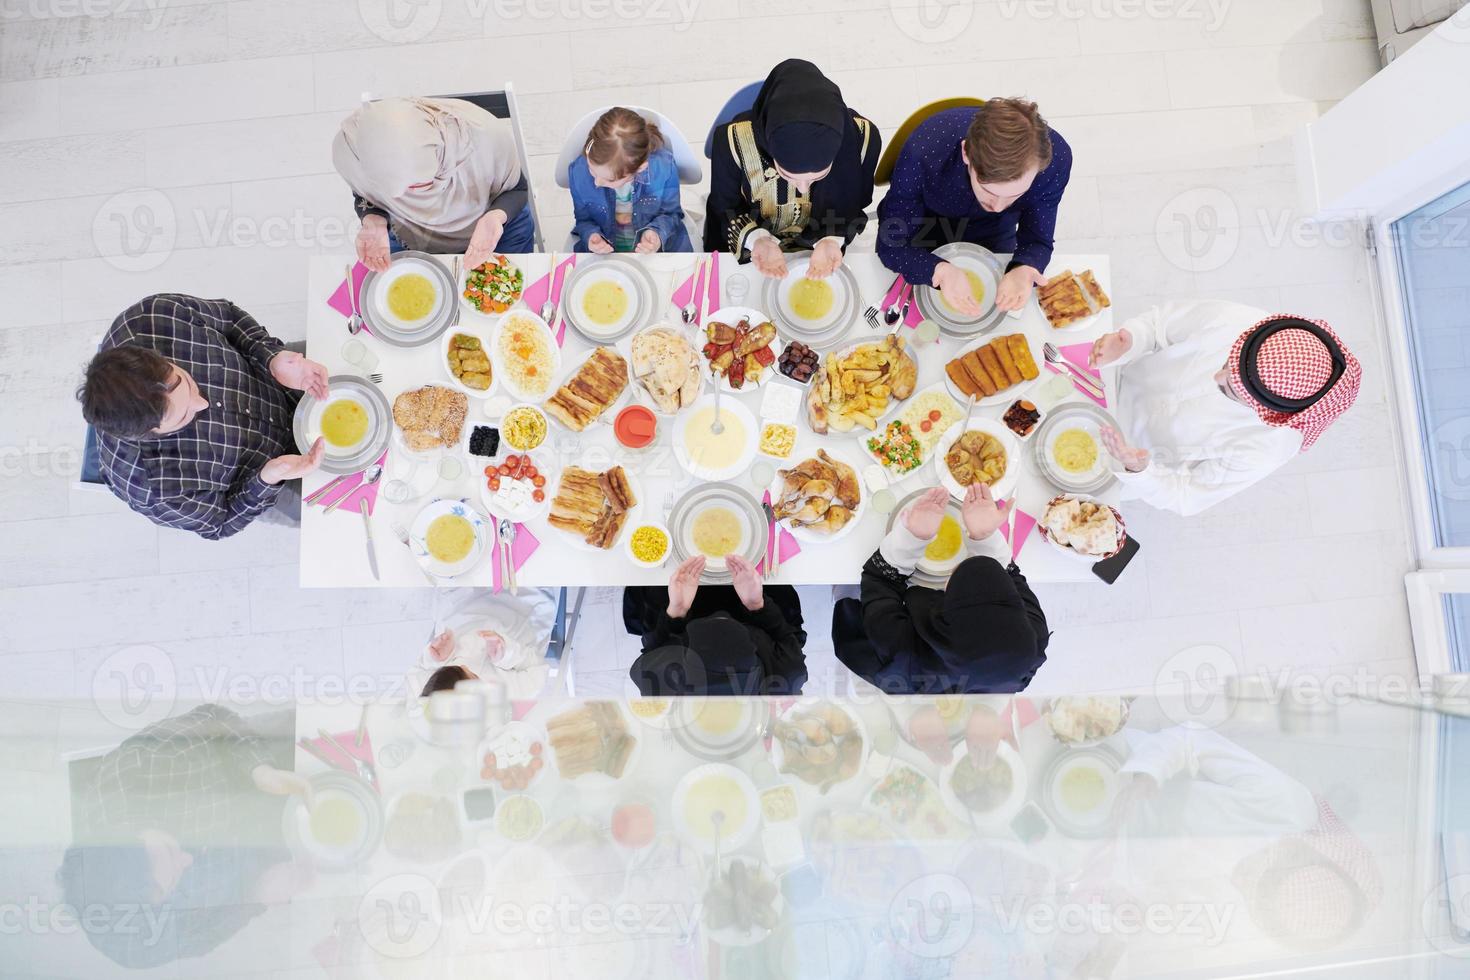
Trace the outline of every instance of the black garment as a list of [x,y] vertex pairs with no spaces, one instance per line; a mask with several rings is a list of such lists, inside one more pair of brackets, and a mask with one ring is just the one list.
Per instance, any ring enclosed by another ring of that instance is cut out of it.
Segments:
[[746,610],[731,586],[701,586],[687,616],[675,620],[667,615],[668,593],[667,587],[630,587],[624,590],[623,611],[627,632],[641,637],[643,652],[630,669],[630,676],[644,696],[692,694],[739,695],[779,695],[800,693],[807,676],[803,647],[806,639],[799,598],[791,586],[772,585],[764,588],[765,606],[757,613]]
[[[843,104],[839,88],[810,63],[793,58],[776,66],[767,78],[752,109],[717,129],[713,137],[710,190],[704,236],[704,250],[734,252],[742,263],[750,259],[745,237],[753,227],[763,227],[779,237],[786,251],[808,250],[824,237],[841,236],[845,248],[863,231],[874,194],[874,177],[882,146],[877,127]],[[800,232],[787,234],[764,219],[742,164],[731,145],[730,128],[750,122],[766,177],[776,185],[776,202],[786,207],[797,196],[793,187],[776,173],[773,147],[784,155],[781,165],[791,173],[816,172],[831,164],[831,172],[812,185]]]
[[955,570],[945,591],[908,585],[907,578],[875,553],[863,569],[861,608],[855,600],[843,599],[834,611],[833,638],[837,658],[852,671],[890,694],[1011,693],[1024,690],[1044,661],[1049,634],[1043,610],[1016,564],[1004,567],[992,557],[970,557]]

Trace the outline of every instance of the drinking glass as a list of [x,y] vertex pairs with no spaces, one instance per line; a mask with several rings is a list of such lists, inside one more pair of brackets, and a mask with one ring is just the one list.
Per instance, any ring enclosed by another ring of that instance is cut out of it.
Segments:
[[914,338],[917,343],[928,344],[938,340],[940,332],[938,324],[929,319],[923,319],[914,327]]
[[888,515],[896,508],[898,501],[893,491],[887,488],[883,488],[872,493],[871,505],[879,515]]
[[744,273],[736,273],[726,277],[725,288],[726,295],[731,305],[739,305],[748,293],[749,289],[749,279]]
[[347,363],[355,367],[363,373],[369,372],[378,365],[379,361],[376,355],[360,340],[356,338],[350,338],[342,347],[341,356]]
[[452,482],[461,478],[465,471],[464,463],[457,455],[446,455],[440,460],[438,468],[439,477],[443,480]]
[[773,465],[763,460],[758,459],[752,463],[749,471],[751,480],[758,491],[769,487],[775,475],[775,469]]

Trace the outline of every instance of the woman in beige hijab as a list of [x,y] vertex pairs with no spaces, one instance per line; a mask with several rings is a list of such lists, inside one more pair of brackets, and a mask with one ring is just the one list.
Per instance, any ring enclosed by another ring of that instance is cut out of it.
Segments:
[[454,99],[392,98],[366,104],[349,116],[332,143],[335,168],[355,193],[355,209],[363,224],[356,242],[358,258],[372,270],[386,270],[391,252],[408,249],[445,254],[464,253],[467,268],[478,267],[496,251],[517,253],[534,251],[534,223],[528,203],[528,191],[510,123],[468,102]]

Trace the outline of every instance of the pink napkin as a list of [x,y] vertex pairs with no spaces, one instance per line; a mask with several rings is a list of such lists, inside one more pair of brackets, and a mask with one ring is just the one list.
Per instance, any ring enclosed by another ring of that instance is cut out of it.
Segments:
[[[539,541],[524,524],[516,524],[514,541],[512,545],[512,558],[514,569],[518,572],[539,546]],[[503,591],[500,562],[492,561],[492,591],[497,592]],[[498,528],[498,519],[493,523]]]
[[902,276],[897,276],[884,296],[878,306],[880,314],[893,304],[897,296],[899,296],[906,283]]
[[915,295],[915,287],[906,283],[909,306],[908,314],[905,320],[906,326],[913,328],[925,318],[920,311]]
[[694,299],[703,283],[702,279],[696,284],[696,277],[702,269],[701,265],[696,265],[695,272],[676,289],[672,296],[672,304],[677,307],[684,307],[694,303]]
[[565,316],[560,307],[561,298],[568,268],[575,266],[576,256],[573,255],[559,267],[559,272],[553,284],[551,292],[551,301],[556,307],[556,323],[552,325],[555,332],[555,340],[559,347],[564,345],[566,330]]
[[[343,500],[334,510],[353,513],[360,513],[359,500],[367,500],[369,513],[373,512],[379,487],[382,481],[367,485],[363,485],[364,473],[357,473],[327,494],[313,501],[313,505],[327,506],[337,499]],[[388,450],[385,450],[375,463],[380,466],[385,466]]]
[[[801,549],[799,542],[784,528],[780,528],[777,539],[776,548],[780,564],[784,564],[788,559],[800,553]],[[768,525],[767,549],[763,549],[762,559],[757,563],[757,570],[764,574],[766,558],[769,548],[769,533],[772,528]],[[770,492],[765,490],[762,500],[763,504],[768,504],[772,503]]]
[[[1098,383],[1100,387],[1103,386],[1101,371],[1088,365],[1088,360],[1092,347],[1092,343],[1079,343],[1058,348],[1063,358]],[[1088,398],[1102,407],[1107,407],[1107,398],[1097,398],[1077,384],[1074,379],[1074,388]],[[1058,367],[1046,362],[1047,369],[1054,373],[1072,375]]]
[[[345,278],[328,300],[328,305],[345,317],[350,317],[352,313],[352,301],[356,301],[360,310],[360,291],[364,280],[369,271],[366,266],[359,262],[353,266],[352,300],[349,300],[348,284]],[[365,323],[363,332],[370,333]]]
[[[1002,525],[1001,532],[1011,546],[1012,561],[1016,559],[1037,523],[1036,518],[1017,508],[1014,521],[1015,529],[1015,537],[1012,541],[1006,525]],[[1015,506],[1015,502],[1013,498],[1004,505],[1008,509]]]
[[708,287],[708,300],[706,313],[711,314],[718,310],[720,306],[719,263],[720,253],[714,252],[711,259]]
[[559,264],[550,272],[522,291],[522,299],[531,310],[539,315],[541,308],[547,300],[550,294],[552,276],[567,266],[574,263],[575,255],[572,255]]
[[361,744],[357,744],[357,735],[356,728],[345,732],[331,733],[346,752],[346,754],[329,740],[323,737],[310,738],[306,739],[321,757],[329,760],[340,769],[349,773],[356,774],[357,770],[354,760],[360,760],[370,763],[374,761],[371,738],[369,731],[363,731]]

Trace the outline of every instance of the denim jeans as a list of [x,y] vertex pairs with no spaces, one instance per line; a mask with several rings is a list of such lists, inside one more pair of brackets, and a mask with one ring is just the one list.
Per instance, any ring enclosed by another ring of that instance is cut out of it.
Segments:
[[[501,238],[496,247],[496,251],[511,254],[532,253],[535,249],[535,227],[531,209],[528,204],[519,214],[509,220],[504,226]],[[390,220],[389,236],[390,254],[405,251],[405,247],[393,230]]]

